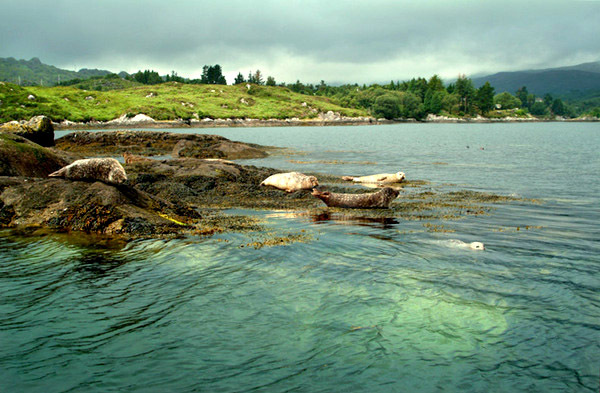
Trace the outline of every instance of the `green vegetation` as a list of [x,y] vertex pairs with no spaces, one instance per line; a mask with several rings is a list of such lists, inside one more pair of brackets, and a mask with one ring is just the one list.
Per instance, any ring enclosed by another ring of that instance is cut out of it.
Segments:
[[[414,78],[409,81],[392,81],[388,84],[329,86],[323,81],[316,85],[303,83],[298,80],[293,84],[277,83],[272,76],[267,77],[259,70],[249,72],[246,79],[240,71],[231,86],[227,86],[220,64],[204,66],[201,79],[185,79],[174,71],[169,75],[162,76],[154,70],[139,71],[131,75],[123,72],[118,75],[102,71],[80,70],[90,75],[78,77],[70,74],[70,80],[62,80],[57,88],[23,87],[13,84],[6,84],[0,87],[0,121],[28,118],[35,115],[45,115],[56,121],[67,119],[72,121],[111,120],[125,114],[130,117],[143,113],[157,120],[166,120],[202,118],[252,118],[256,119],[313,118],[320,112],[333,111],[345,116],[373,116],[378,118],[422,120],[430,114],[456,118],[469,118],[480,116],[491,118],[536,116],[545,119],[559,117],[570,118],[585,115],[593,116],[600,111],[600,91],[573,92],[559,96],[548,94],[538,98],[523,85],[512,94],[505,91],[495,94],[497,90],[488,81],[476,88],[473,80],[461,74],[456,81],[446,86],[436,74],[430,78]],[[42,64],[37,58],[28,61],[8,59],[12,66],[58,73],[64,70]]]
[[108,121],[129,113],[134,114],[143,113],[157,120],[193,119],[196,115],[200,118],[209,117],[217,119],[231,118],[282,119],[294,117],[301,118],[314,118],[321,112],[333,111],[345,116],[367,116],[364,110],[343,107],[332,103],[330,99],[324,97],[306,96],[294,93],[285,88],[253,85],[249,89],[244,85],[227,86],[223,85],[182,84],[177,82],[170,82],[158,85],[142,86],[110,91],[87,91],[65,86],[49,87],[24,87],[7,83],[0,83],[0,122],[30,118],[35,115],[46,115],[54,121],[68,120],[77,122],[100,121]]

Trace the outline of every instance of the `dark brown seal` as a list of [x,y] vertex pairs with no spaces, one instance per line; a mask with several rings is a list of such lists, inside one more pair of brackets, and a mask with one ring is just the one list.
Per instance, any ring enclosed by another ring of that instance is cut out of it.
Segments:
[[374,193],[354,194],[333,193],[326,191],[320,191],[316,189],[312,190],[312,195],[322,200],[328,207],[355,208],[388,208],[390,204],[399,194],[399,192],[390,187],[386,187]]
[[111,184],[120,184],[127,180],[125,170],[117,160],[113,158],[92,158],[88,159],[77,160],[72,163],[49,175],[51,177],[60,177],[73,180],[96,180]]

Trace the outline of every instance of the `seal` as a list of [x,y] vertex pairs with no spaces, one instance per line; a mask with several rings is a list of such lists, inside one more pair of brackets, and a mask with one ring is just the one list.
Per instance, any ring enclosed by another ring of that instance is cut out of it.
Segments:
[[446,241],[443,242],[447,245],[452,247],[463,248],[468,248],[474,250],[485,250],[485,247],[483,243],[479,242],[475,242],[467,243],[460,240],[454,239],[450,239]]
[[289,192],[293,192],[299,190],[303,190],[312,189],[319,185],[316,176],[309,176],[296,172],[289,172],[287,173],[279,173],[270,176],[260,183],[261,186],[271,186]]
[[143,156],[131,154],[128,152],[124,152],[123,155],[124,160],[125,164],[131,164],[139,162],[150,162],[155,161],[151,159]]
[[393,174],[387,173],[356,177],[350,176],[343,176],[342,179],[348,181],[363,183],[377,183],[381,184],[398,183],[402,182],[405,178],[405,173],[401,172],[398,172]]
[[386,187],[374,193],[353,194],[333,193],[316,189],[312,190],[312,195],[322,200],[328,207],[355,208],[388,208],[390,204],[399,194],[399,192],[390,187]]
[[72,180],[96,180],[111,184],[120,184],[127,180],[125,170],[117,160],[113,158],[91,158],[78,160],[69,165],[64,167],[59,170],[48,175],[50,177],[60,177]]

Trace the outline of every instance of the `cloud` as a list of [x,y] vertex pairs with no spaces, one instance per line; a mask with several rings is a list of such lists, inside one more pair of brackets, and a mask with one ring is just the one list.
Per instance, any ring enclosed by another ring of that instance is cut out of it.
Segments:
[[272,75],[279,81],[327,81],[368,83],[439,74],[445,77],[455,77],[459,72],[467,74],[563,65],[600,60],[600,23],[600,2],[580,1],[442,1],[426,0],[418,2],[385,0],[357,1],[237,1],[122,1],[60,0],[55,1],[3,0],[5,19],[0,28],[0,56],[21,58],[40,57],[44,62],[67,68],[96,67],[118,71],[123,70],[154,69],[164,73],[176,70],[181,76],[198,77],[204,64],[221,64],[227,73],[233,75],[260,68],[265,75]]

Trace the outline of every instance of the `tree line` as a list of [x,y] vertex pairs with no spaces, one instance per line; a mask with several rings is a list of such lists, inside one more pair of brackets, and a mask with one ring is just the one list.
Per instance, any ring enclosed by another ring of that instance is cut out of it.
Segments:
[[[261,70],[250,71],[245,77],[240,71],[233,82],[234,85],[247,83],[261,85],[283,87],[300,94],[323,96],[330,98],[333,102],[345,107],[366,109],[374,116],[389,119],[405,118],[424,119],[427,115],[472,116],[505,116],[509,110],[516,115],[524,115],[528,113],[540,117],[560,116],[565,117],[576,117],[578,111],[557,97],[547,94],[542,98],[528,92],[525,85],[512,94],[508,92],[496,93],[495,88],[488,82],[476,89],[471,79],[462,74],[452,83],[445,85],[440,77],[434,74],[430,79],[414,78],[408,81],[368,85],[348,84],[340,86],[329,86],[323,80],[318,84],[304,84],[298,80],[294,83],[277,83],[272,76],[265,77]],[[128,80],[150,85],[168,82],[174,82],[194,84],[214,84],[227,85],[221,65],[204,65],[201,77],[197,79],[189,79],[181,77],[174,71],[169,75],[162,76],[154,70],[141,70],[134,74],[125,76]]]

